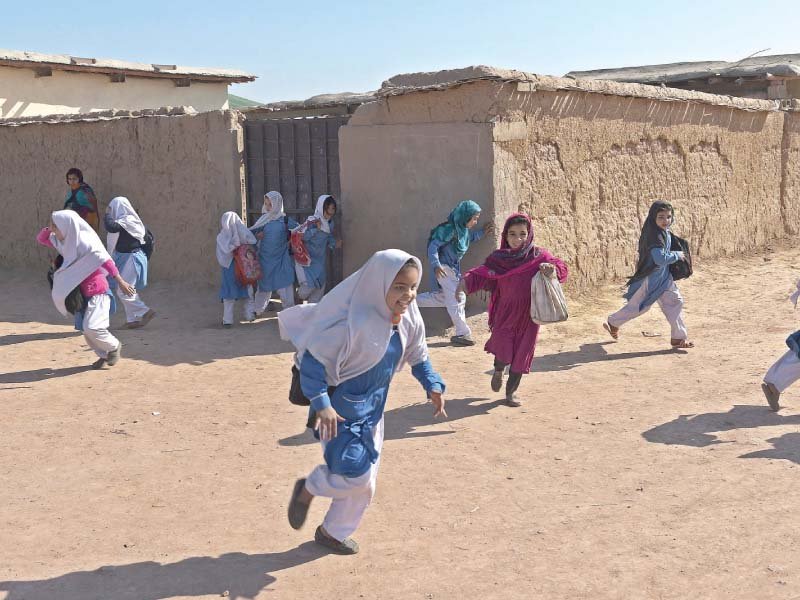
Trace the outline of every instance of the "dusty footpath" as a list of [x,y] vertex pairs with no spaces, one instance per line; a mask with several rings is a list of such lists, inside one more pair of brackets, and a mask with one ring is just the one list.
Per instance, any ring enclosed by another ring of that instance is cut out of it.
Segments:
[[[760,379],[800,320],[787,298],[800,274],[800,250],[781,249],[702,265],[694,278],[682,283],[690,335],[699,347],[687,353],[668,350],[669,330],[657,307],[611,342],[601,328],[603,316],[620,306],[618,285],[571,303],[571,320],[543,330],[534,372],[522,380],[523,409],[508,408],[489,388],[490,358],[478,348],[452,348],[441,338],[430,338],[432,359],[447,381],[448,419],[434,422],[421,390],[407,371],[395,378],[386,416],[387,433],[376,497],[356,537],[363,551],[355,557],[328,556],[310,541],[328,501],[314,502],[305,530],[293,531],[284,517],[292,483],[320,460],[320,449],[304,429],[305,411],[288,403],[290,347],[279,339],[274,317],[223,331],[214,291],[155,284],[143,292],[159,315],[145,330],[121,331],[124,360],[108,371],[86,370],[93,358],[79,334],[54,311],[43,276],[3,272],[0,293],[0,600],[148,600],[180,598],[365,598],[369,599],[620,598],[800,598],[800,387],[785,394],[783,412],[770,413],[760,392]],[[486,339],[485,316],[474,317],[478,339]]]

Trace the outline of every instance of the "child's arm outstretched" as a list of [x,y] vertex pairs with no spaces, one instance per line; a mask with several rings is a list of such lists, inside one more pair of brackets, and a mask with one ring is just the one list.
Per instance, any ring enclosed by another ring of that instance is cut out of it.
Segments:
[[333,409],[328,392],[328,385],[324,367],[310,352],[306,351],[301,359],[300,370],[300,383],[303,394],[310,400],[312,409],[316,412],[316,421],[315,428],[319,431],[321,441],[329,441],[337,436],[337,423],[345,420]]
[[429,358],[427,344],[425,340],[425,333],[424,324],[410,330],[403,362],[411,365],[412,374],[419,382],[425,390],[428,397],[433,402],[435,410],[434,417],[447,417],[445,409],[445,401],[442,396],[446,388],[444,381],[441,377],[433,368]]
[[442,396],[445,390],[445,384],[442,378],[433,368],[429,358],[425,358],[424,360],[412,366],[411,370],[413,375],[423,387],[434,405],[435,410],[434,417],[447,417],[445,409],[445,401]]

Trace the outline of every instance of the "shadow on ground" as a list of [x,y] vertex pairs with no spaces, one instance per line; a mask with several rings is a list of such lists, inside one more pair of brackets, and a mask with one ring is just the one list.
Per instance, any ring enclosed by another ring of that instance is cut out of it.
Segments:
[[[490,410],[505,404],[505,398],[492,401],[486,398],[464,398],[447,400],[445,407],[448,415],[446,420],[433,419],[433,405],[429,403],[420,403],[399,407],[386,412],[385,417],[385,440],[420,438],[447,435],[455,431],[415,431],[416,428],[439,423],[451,423],[458,420],[470,417],[488,414]],[[298,446],[319,443],[313,436],[310,430],[306,429],[301,433],[279,440],[279,446]]]
[[[770,410],[767,406],[735,405],[730,411],[722,413],[711,413],[692,415],[681,415],[675,419],[646,431],[642,435],[648,442],[661,444],[700,447],[723,443],[714,433],[739,429],[755,428],[765,426],[795,425],[800,424],[800,415],[783,416]],[[782,450],[787,449],[786,444],[799,443],[800,434],[788,434],[784,437],[797,435],[798,437],[782,441]],[[754,453],[743,457],[751,458],[759,453]],[[776,442],[782,438],[776,438],[770,442]]]
[[[7,373],[0,373],[0,384],[30,383],[70,376],[90,370],[92,367],[88,365],[61,368],[57,369],[49,368],[45,368]],[[97,359],[93,354],[92,360]]]
[[614,346],[616,342],[608,341],[604,342],[582,344],[577,351],[570,351],[535,357],[531,367],[531,372],[542,372],[570,370],[583,364],[608,361],[628,360],[670,354],[688,354],[683,350],[676,350],[669,348],[662,348],[657,350],[633,352],[608,353],[605,347],[609,345]]
[[47,579],[28,581],[0,581],[0,592],[6,592],[5,600],[159,600],[177,597],[206,596],[212,595],[220,597],[226,592],[230,600],[251,599],[277,580],[273,573],[311,562],[327,554],[326,550],[312,541],[288,551],[268,554],[229,553],[216,557],[194,557],[173,563],[142,562],[124,565],[105,566],[93,571],[79,571]]
[[70,331],[47,332],[16,334],[9,334],[0,336],[0,346],[25,343],[33,341],[39,341],[61,339],[80,336],[80,332],[75,329]]

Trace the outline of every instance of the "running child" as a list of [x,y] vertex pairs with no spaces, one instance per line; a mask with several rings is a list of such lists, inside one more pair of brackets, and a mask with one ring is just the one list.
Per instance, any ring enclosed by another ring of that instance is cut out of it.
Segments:
[[534,354],[540,325],[531,321],[531,283],[534,276],[540,272],[546,277],[557,277],[560,282],[565,282],[569,271],[562,260],[553,256],[546,250],[534,245],[534,232],[530,217],[523,213],[515,213],[506,220],[502,234],[500,248],[492,253],[481,266],[472,269],[465,274],[457,290],[458,295],[465,290],[468,295],[483,290],[491,293],[488,309],[491,335],[485,346],[485,352],[495,355],[491,389],[497,393],[502,387],[505,368],[509,366],[509,375],[506,385],[506,404],[515,407],[522,405],[516,393],[523,375],[529,373]]
[[455,328],[455,335],[450,339],[453,344],[472,347],[475,343],[471,336],[471,330],[467,324],[465,311],[466,295],[462,293],[456,294],[461,277],[461,261],[471,243],[492,232],[494,228],[493,223],[488,223],[480,230],[471,232],[480,219],[481,209],[479,205],[470,199],[459,203],[450,214],[447,221],[431,230],[427,248],[428,259],[431,266],[430,285],[431,290],[418,296],[417,303],[419,307],[445,307]]
[[262,276],[258,283],[258,290],[255,296],[252,312],[257,316],[266,311],[273,292],[278,292],[282,303],[282,308],[294,307],[294,287],[295,275],[294,262],[289,252],[289,231],[297,227],[297,222],[287,217],[284,212],[282,195],[276,191],[270,191],[264,197],[262,215],[250,229],[258,240],[259,259]]
[[[155,316],[155,312],[144,303],[139,295],[139,291],[147,286],[148,274],[148,259],[143,250],[145,239],[146,229],[141,219],[126,197],[115,197],[110,203],[104,218],[104,224],[107,231],[107,248],[123,278],[137,290],[132,296],[128,296],[118,289],[116,291],[126,313],[126,329],[142,328]],[[110,283],[112,289],[117,288],[113,279]]]
[[257,240],[235,212],[230,211],[223,214],[221,218],[221,229],[216,241],[216,257],[222,269],[219,297],[223,304],[223,328],[232,328],[234,320],[234,309],[236,300],[243,299],[247,301],[245,305],[245,320],[250,321],[254,320],[255,316],[252,311],[249,286],[242,285],[237,279],[235,274],[234,253],[237,248],[243,244],[255,244]]
[[[779,402],[781,394],[800,378],[800,331],[796,331],[787,338],[786,343],[790,349],[770,367],[763,380],[762,390],[771,409],[776,412],[781,408]],[[800,294],[800,281],[797,282],[797,289],[792,295],[790,299],[796,307]]]
[[400,250],[385,250],[372,256],[362,268],[337,286],[317,304],[299,305],[278,314],[281,336],[296,346],[302,392],[310,400],[317,426],[314,434],[322,443],[324,462],[295,484],[288,510],[289,524],[297,530],[304,524],[311,501],[316,496],[332,498],[332,502],[322,524],[316,529],[315,541],[336,553],[355,554],[360,548],[351,536],[358,527],[374,493],[384,434],[384,411],[390,384],[395,373],[407,363],[435,406],[434,417],[446,416],[442,395],[446,385],[433,369],[428,357],[424,325],[415,301],[422,270],[418,259]]
[[73,210],[61,210],[52,213],[50,226],[41,230],[36,239],[39,244],[56,249],[63,259],[61,266],[54,272],[53,279],[52,298],[55,306],[62,315],[70,316],[64,301],[78,286],[83,297],[84,308],[82,318],[78,320],[86,341],[99,358],[91,365],[95,369],[102,369],[105,365],[114,366],[121,356],[121,342],[108,331],[114,298],[109,293],[108,274],[114,279],[123,293],[133,296],[137,291],[124,280],[94,229]]
[[333,219],[337,211],[337,202],[331,195],[321,195],[317,202],[314,215],[307,220],[307,227],[303,236],[304,242],[311,259],[311,264],[306,267],[295,264],[298,283],[298,297],[311,303],[319,302],[325,293],[327,269],[327,257],[328,251],[341,247],[341,241],[334,238],[333,234],[334,226]]
[[674,218],[674,210],[671,204],[658,200],[652,204],[642,229],[639,241],[637,270],[627,283],[628,289],[623,297],[628,301],[620,310],[608,317],[604,327],[614,340],[618,339],[620,328],[626,323],[645,313],[657,302],[671,326],[671,346],[675,349],[691,349],[695,345],[687,339],[688,335],[683,316],[683,298],[670,272],[669,265],[687,259],[682,251],[670,251],[672,237],[670,231]]

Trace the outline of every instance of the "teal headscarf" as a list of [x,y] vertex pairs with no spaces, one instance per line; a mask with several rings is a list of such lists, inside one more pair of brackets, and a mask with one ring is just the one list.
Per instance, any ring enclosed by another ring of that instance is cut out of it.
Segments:
[[481,207],[475,202],[471,200],[466,200],[459,203],[450,214],[447,221],[439,225],[430,232],[429,243],[434,239],[445,243],[452,241],[457,255],[460,261],[468,249],[470,241],[470,232],[465,226],[475,215],[481,212]]

